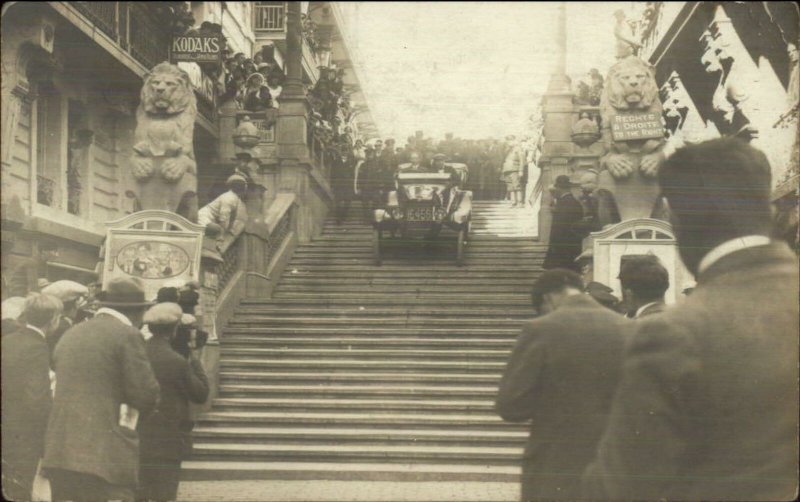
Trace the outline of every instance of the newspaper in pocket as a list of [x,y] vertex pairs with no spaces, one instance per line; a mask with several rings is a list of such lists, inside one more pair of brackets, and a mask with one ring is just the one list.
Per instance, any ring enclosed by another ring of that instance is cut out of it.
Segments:
[[127,428],[132,430],[136,430],[137,422],[138,424],[139,412],[135,409],[126,404],[120,404],[119,426]]

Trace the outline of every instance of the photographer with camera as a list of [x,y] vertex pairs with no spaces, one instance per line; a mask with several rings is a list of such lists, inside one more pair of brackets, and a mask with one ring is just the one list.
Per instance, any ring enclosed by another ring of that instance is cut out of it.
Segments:
[[181,461],[191,450],[191,432],[193,425],[189,413],[189,402],[204,404],[209,395],[208,380],[201,363],[193,354],[197,338],[190,335],[186,343],[176,346],[175,338],[179,331],[187,327],[182,320],[191,323],[195,321],[192,315],[190,320],[178,303],[166,302],[156,304],[145,313],[144,320],[152,336],[147,342],[147,354],[161,389],[159,405],[154,413],[140,422],[139,431],[141,440],[140,459],[140,498],[146,500],[175,500],[177,496]]

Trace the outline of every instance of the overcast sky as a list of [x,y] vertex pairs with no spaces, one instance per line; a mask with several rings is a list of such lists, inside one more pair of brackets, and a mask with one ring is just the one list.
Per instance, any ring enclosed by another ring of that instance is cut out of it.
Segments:
[[[464,138],[502,137],[507,134],[524,134],[526,122],[546,88],[556,55],[553,37],[557,3],[489,2],[407,2],[341,2],[341,7],[345,20],[351,55],[370,103],[373,117],[383,137],[395,137],[401,146],[416,129],[422,129],[426,135],[439,138],[449,131]],[[588,2],[567,4],[568,32],[568,74],[581,75],[596,66],[604,75],[613,61],[613,15],[614,9],[631,7],[631,2]]]

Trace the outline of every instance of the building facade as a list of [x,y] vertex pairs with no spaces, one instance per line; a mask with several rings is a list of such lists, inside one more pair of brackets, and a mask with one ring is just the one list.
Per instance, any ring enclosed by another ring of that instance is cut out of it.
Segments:
[[[138,211],[135,186],[128,164],[132,151],[140,89],[147,72],[157,64],[169,60],[171,36],[209,24],[219,30],[229,52],[249,58],[269,45],[273,59],[283,70],[288,65],[287,42],[287,2],[7,2],[2,8],[2,171],[4,296],[25,293],[37,276],[55,280],[65,278],[86,282],[96,279],[94,271],[105,230],[104,223]],[[305,93],[318,81],[320,68],[338,63],[354,104],[358,104],[357,78],[347,69],[348,55],[338,34],[335,6],[326,2],[303,2],[301,7],[306,25],[301,42],[303,88],[290,97],[284,116],[299,118],[301,127],[291,127],[292,118],[278,118],[276,111],[263,124],[261,159],[256,181],[266,187],[268,196],[258,208],[265,212],[279,191],[298,193],[302,217],[309,220],[307,236],[318,227],[332,202],[323,152],[332,147],[329,140],[320,140],[315,155],[314,136],[305,130],[314,117]],[[245,112],[226,96],[221,73],[193,63],[179,63],[188,74],[197,98],[198,111],[194,131],[194,152],[197,163],[199,204],[206,204],[234,167],[235,146],[231,137]],[[309,155],[279,155],[280,145],[304,145]],[[367,113],[344,124],[355,138],[360,123],[372,122]],[[303,176],[290,182],[283,171],[295,170],[286,163],[302,166]],[[317,21],[319,31],[310,29]],[[273,100],[279,107],[283,98]]]

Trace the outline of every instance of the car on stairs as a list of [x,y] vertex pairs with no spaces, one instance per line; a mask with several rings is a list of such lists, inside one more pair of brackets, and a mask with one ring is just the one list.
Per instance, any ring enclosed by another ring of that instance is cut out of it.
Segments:
[[381,265],[387,244],[398,241],[421,240],[429,245],[442,239],[456,241],[456,261],[459,266],[464,265],[464,252],[470,229],[472,206],[472,192],[459,189],[466,177],[466,166],[462,164],[449,164],[449,172],[399,172],[396,176],[396,190],[389,192],[385,207],[374,211],[373,228],[373,255],[376,265]]

